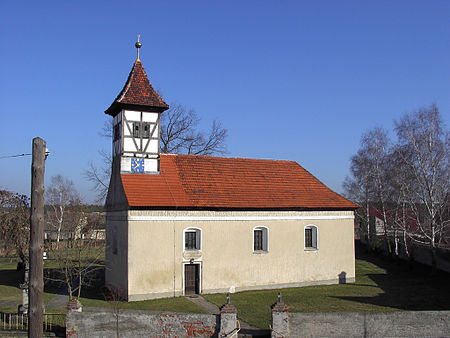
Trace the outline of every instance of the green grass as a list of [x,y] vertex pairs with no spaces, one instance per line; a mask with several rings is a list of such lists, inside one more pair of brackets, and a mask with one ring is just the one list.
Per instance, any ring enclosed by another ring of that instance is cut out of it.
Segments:
[[[231,302],[237,309],[239,318],[255,326],[262,328],[269,328],[271,313],[270,306],[276,301],[278,291],[282,292],[283,300],[288,306],[291,312],[385,312],[403,310],[450,310],[450,293],[447,288],[450,283],[449,274],[441,273],[431,279],[428,268],[418,267],[411,271],[406,262],[397,263],[385,261],[375,258],[363,257],[367,260],[356,259],[356,283],[348,284],[294,288],[285,289],[241,292],[231,295]],[[226,294],[203,295],[208,300],[219,306],[226,302]]]
[[132,302],[115,302],[96,299],[82,298],[80,300],[81,304],[85,307],[94,307],[111,308],[117,307],[121,309],[148,310],[159,311],[182,312],[203,313],[207,313],[190,301],[184,297],[169,298]]
[[[100,264],[104,264],[105,254],[105,246],[102,247],[91,247],[84,249],[79,250],[76,248],[61,248],[60,250],[48,251],[47,252],[48,259],[44,261],[44,268],[58,268],[58,258],[63,258],[66,254],[72,257],[74,260],[80,252],[81,262],[97,262]],[[63,259],[59,264],[64,264]]]

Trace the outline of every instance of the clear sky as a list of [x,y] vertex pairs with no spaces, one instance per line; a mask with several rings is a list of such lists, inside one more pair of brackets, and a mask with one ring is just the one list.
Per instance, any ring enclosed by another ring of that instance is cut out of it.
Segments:
[[[141,60],[153,85],[168,103],[177,102],[196,110],[201,117],[205,128],[216,118],[229,130],[227,156],[295,160],[335,191],[342,192],[341,184],[348,173],[350,157],[357,151],[361,134],[376,125],[392,129],[392,121],[406,113],[436,102],[448,126],[450,118],[450,1],[133,1],[4,1],[0,2],[0,156],[30,153],[33,136],[43,137],[51,153],[46,163],[46,183],[52,175],[61,174],[73,180],[87,202],[94,200],[89,183],[81,175],[88,162],[98,159],[98,150],[111,148],[109,141],[97,135],[107,117],[104,113],[123,86],[136,56],[134,42],[141,33]],[[0,188],[30,194],[31,156],[0,159]]]

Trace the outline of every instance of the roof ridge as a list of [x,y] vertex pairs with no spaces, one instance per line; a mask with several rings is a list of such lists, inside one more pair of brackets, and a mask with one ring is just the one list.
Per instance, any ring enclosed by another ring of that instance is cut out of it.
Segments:
[[162,153],[159,155],[164,156],[177,156],[196,157],[207,158],[228,159],[246,160],[253,161],[264,161],[277,162],[294,163],[299,165],[297,161],[291,160],[276,159],[262,158],[264,159],[258,158],[254,158],[236,157],[220,156],[204,155],[186,154],[166,153]]
[[138,61],[139,60],[136,60],[130,72],[126,82],[125,85],[122,90],[118,95],[115,100],[116,101],[121,101],[129,89],[131,85],[131,80],[134,75],[133,71],[134,67]]

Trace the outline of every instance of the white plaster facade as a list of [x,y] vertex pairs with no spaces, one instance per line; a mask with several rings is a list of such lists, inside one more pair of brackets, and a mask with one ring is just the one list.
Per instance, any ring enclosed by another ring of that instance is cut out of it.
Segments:
[[[254,211],[250,212],[238,211],[169,211],[132,210],[120,212],[109,212],[107,218],[106,282],[120,287],[130,301],[183,295],[185,288],[184,264],[199,264],[200,271],[199,292],[205,293],[230,292],[257,289],[268,289],[319,284],[333,284],[343,280],[350,282],[355,281],[355,269],[353,231],[354,211]],[[183,231],[188,228],[201,229],[201,243],[200,250],[185,250]],[[268,251],[253,251],[253,232],[255,227],[267,227],[268,235]],[[321,245],[317,249],[305,248],[304,228],[309,225],[316,226]]]

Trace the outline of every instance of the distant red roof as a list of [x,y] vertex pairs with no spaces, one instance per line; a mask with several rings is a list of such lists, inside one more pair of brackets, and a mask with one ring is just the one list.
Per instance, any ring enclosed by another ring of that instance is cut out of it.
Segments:
[[129,207],[158,207],[238,209],[345,209],[350,210],[358,207],[354,204],[331,190],[298,164],[292,161],[265,160],[186,155],[177,155],[161,154],[160,174],[120,174]]
[[169,108],[169,107],[153,88],[146,74],[143,66],[140,60],[136,60],[129,75],[126,83],[122,90],[109,108],[104,113],[114,116],[123,108],[129,107],[140,108],[144,111],[153,110],[161,112]]

